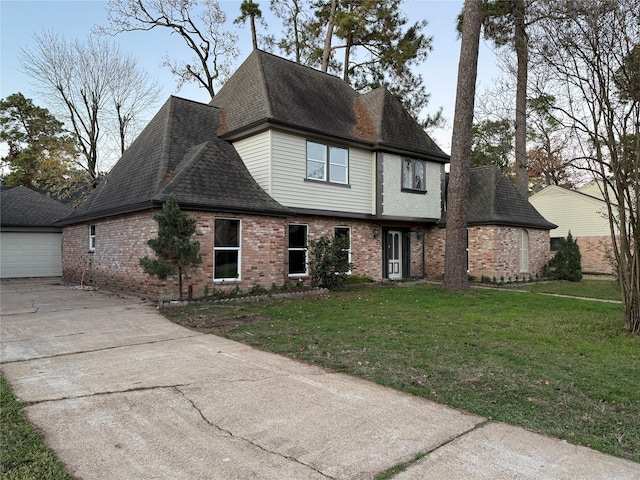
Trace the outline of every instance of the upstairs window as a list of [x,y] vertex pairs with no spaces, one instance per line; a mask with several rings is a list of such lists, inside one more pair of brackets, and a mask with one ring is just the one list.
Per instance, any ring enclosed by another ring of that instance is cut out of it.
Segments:
[[402,158],[402,189],[406,191],[412,191],[422,193],[426,193],[426,180],[425,175],[426,169],[425,162],[422,160],[407,158]]
[[240,280],[241,242],[241,222],[237,219],[215,219],[214,248],[214,281],[235,280]]
[[89,226],[89,251],[95,251],[96,243],[96,226],[92,224],[92,225]]
[[324,144],[316,142],[307,141],[307,173],[306,178],[312,180],[325,181],[333,183],[348,184],[348,149]]

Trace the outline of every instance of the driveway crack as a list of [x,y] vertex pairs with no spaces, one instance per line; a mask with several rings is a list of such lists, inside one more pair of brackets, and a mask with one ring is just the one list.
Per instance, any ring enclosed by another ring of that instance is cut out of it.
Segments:
[[[121,344],[91,349],[67,352],[48,355],[30,357],[22,359],[8,360],[0,361],[0,364],[5,364],[27,362],[46,359],[98,352],[126,348],[144,345],[148,345],[176,341],[196,337],[202,335],[198,333],[182,336],[148,341],[144,341],[127,344]],[[85,334],[87,332],[79,332],[67,335],[58,335],[54,337],[77,336]],[[6,343],[16,343],[25,341],[25,339],[19,339],[5,342]]]
[[183,391],[177,386],[172,387],[183,396],[198,413],[205,422],[212,427],[218,430],[226,433],[233,438],[239,439],[266,453],[279,456],[285,459],[299,464],[314,471],[323,477],[331,480],[335,480],[335,478],[327,475],[321,471],[307,464],[292,456],[286,455],[279,452],[270,450],[248,439],[238,436],[231,431],[214,424],[207,418],[193,400]]

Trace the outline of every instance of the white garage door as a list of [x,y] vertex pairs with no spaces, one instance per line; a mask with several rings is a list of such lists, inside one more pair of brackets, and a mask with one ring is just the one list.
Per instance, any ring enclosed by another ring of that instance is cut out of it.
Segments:
[[62,276],[61,233],[36,233],[0,232],[0,278],[34,277]]

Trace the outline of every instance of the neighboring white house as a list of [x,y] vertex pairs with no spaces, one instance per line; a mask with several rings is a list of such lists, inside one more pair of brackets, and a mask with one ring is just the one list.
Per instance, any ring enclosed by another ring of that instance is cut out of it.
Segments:
[[611,236],[606,204],[602,197],[599,187],[594,181],[577,190],[570,190],[553,185],[545,188],[530,197],[529,201],[543,216],[547,220],[558,225],[558,229],[553,230],[551,234],[551,252],[557,251],[561,238],[566,238],[570,231],[579,245],[582,256],[582,271],[588,273],[613,273],[613,265],[611,261]]

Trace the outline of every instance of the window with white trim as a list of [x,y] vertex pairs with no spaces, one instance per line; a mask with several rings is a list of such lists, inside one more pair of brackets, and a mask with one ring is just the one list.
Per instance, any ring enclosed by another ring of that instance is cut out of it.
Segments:
[[216,218],[214,232],[214,281],[236,280],[240,280],[241,276],[241,221],[237,219]]
[[288,255],[289,259],[289,276],[308,276],[307,240],[308,234],[308,229],[307,225],[295,224],[289,224],[289,231]]
[[529,271],[529,239],[528,232],[522,228],[520,231],[520,272],[525,272],[525,273]]
[[[344,227],[338,226],[334,228],[334,234],[336,238],[346,238],[348,244],[348,248],[343,250],[343,251],[347,258],[347,263],[351,263],[351,227]],[[347,273],[351,273],[350,269]]]
[[89,251],[95,251],[96,243],[96,227],[94,224],[90,225],[89,226]]
[[423,160],[402,157],[402,189],[406,191],[413,191],[422,193],[426,193],[426,166]]
[[349,157],[347,148],[344,148],[311,141],[307,141],[307,171],[306,178],[312,180],[325,181],[333,183],[348,184],[349,179],[348,175]]

